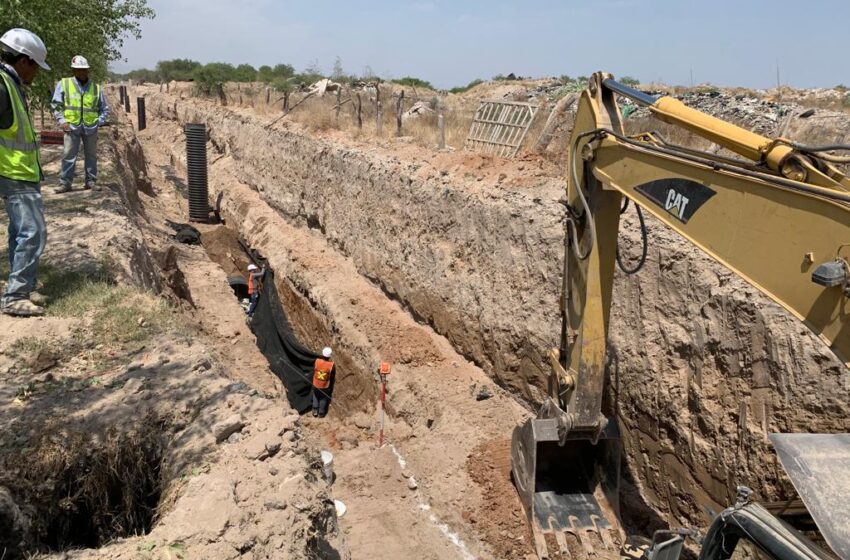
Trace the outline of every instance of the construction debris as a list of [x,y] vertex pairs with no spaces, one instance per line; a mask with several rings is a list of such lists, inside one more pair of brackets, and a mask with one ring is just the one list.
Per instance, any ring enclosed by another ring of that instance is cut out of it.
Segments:
[[321,97],[328,92],[335,92],[342,87],[340,84],[329,79],[321,79],[310,86],[307,92]]
[[436,111],[427,103],[423,101],[418,101],[401,116],[403,120],[415,119],[427,116],[435,115]]

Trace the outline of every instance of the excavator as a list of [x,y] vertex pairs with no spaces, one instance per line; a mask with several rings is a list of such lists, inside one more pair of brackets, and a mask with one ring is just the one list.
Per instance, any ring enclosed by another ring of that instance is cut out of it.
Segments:
[[[551,367],[548,394],[536,417],[513,430],[511,455],[512,476],[532,530],[538,558],[620,558],[626,541],[619,510],[621,447],[616,411],[602,409],[608,382],[606,367],[615,264],[620,259],[617,240],[621,214],[628,202],[646,211],[774,300],[814,332],[846,366],[850,357],[850,178],[840,171],[840,164],[850,163],[850,145],[808,146],[781,137],[771,139],[700,112],[669,96],[655,97],[617,82],[609,73],[595,73],[579,98],[569,149],[565,249],[562,283],[560,345],[549,353]],[[736,503],[716,516],[704,534],[698,529],[684,528],[657,532],[637,556],[651,560],[675,560],[683,554],[694,557],[694,548],[686,548],[686,539],[694,537],[700,560],[747,558],[795,560],[850,557],[850,434],[769,434],[780,461],[831,552],[782,521],[753,499],[752,491],[740,485]],[[646,107],[656,119],[682,128],[724,149],[708,152],[673,144],[656,132],[625,135],[619,99]]]

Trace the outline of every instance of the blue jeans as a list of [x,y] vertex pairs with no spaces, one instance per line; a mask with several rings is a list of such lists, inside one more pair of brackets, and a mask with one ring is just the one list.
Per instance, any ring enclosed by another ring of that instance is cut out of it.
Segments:
[[72,184],[75,174],[76,160],[82,142],[84,153],[85,184],[90,186],[96,184],[97,174],[97,131],[86,134],[81,127],[80,129],[64,133],[64,150],[61,164],[60,181],[63,185],[68,186]]
[[36,286],[39,259],[45,247],[47,234],[43,211],[43,204],[41,194],[37,192],[10,194],[4,196],[6,212],[9,218],[9,255],[10,273],[6,290],[2,298],[4,303],[10,303],[17,300],[27,299]]
[[318,413],[321,417],[327,414],[330,402],[330,398],[325,391],[313,387],[312,392],[312,408],[313,412]]

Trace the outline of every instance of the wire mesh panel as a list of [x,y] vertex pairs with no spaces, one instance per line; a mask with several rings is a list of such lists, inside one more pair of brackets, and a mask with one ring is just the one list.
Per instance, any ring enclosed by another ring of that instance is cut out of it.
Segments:
[[526,103],[482,100],[476,112],[467,138],[464,145],[465,149],[479,153],[508,158],[512,158],[517,155],[539,107]]

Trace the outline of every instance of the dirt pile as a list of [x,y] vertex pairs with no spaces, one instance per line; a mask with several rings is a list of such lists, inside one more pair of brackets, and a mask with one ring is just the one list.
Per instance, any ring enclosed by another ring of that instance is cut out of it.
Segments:
[[[562,180],[539,171],[532,162],[488,162],[477,156],[441,155],[390,143],[388,149],[303,134],[285,124],[269,130],[261,118],[200,102],[156,94],[148,102],[155,117],[176,123],[207,122],[212,142],[225,157],[219,169],[258,191],[231,198],[227,212],[257,243],[272,248],[282,238],[289,248],[275,249],[296,294],[319,294],[316,305],[353,311],[367,302],[343,303],[350,294],[315,277],[322,252],[294,251],[291,246],[319,236],[350,259],[354,269],[399,302],[416,318],[430,325],[501,384],[532,404],[540,402],[548,369],[543,355],[556,343],[559,325],[557,306],[563,244]],[[750,484],[767,501],[793,495],[774,460],[764,435],[771,431],[843,431],[850,416],[848,372],[814,336],[765,297],[654,220],[648,220],[650,246],[647,264],[637,276],[616,278],[611,330],[611,399],[622,424],[629,467],[638,491],[671,523],[705,523],[711,513],[733,501],[736,483]],[[638,250],[639,233],[631,218],[621,232],[621,244],[630,255]],[[265,201],[290,223],[268,229],[275,217],[255,212]],[[355,321],[338,329],[341,333],[368,327],[368,338],[383,330]],[[376,362],[379,356],[353,355],[355,363]],[[446,408],[446,401],[433,403],[436,411]],[[379,348],[399,337],[394,332]]]

